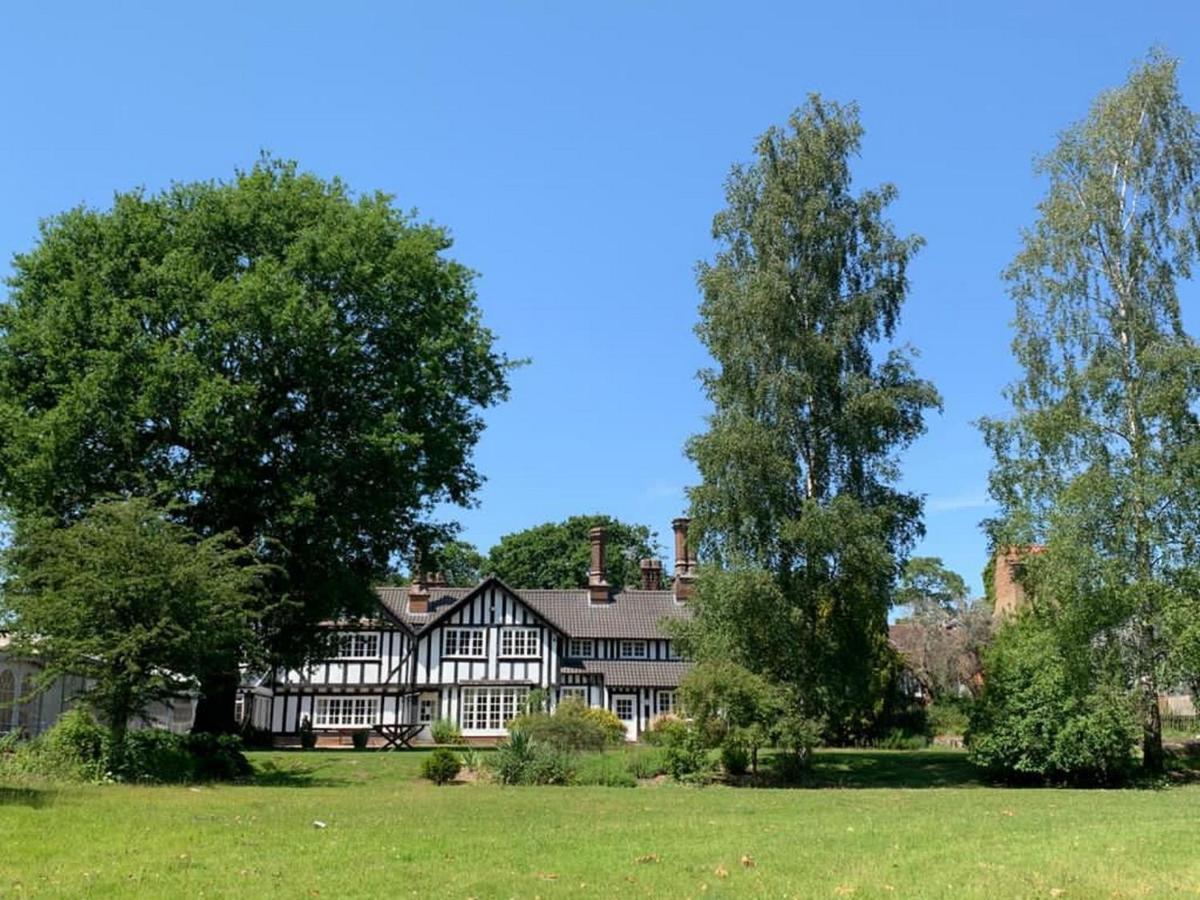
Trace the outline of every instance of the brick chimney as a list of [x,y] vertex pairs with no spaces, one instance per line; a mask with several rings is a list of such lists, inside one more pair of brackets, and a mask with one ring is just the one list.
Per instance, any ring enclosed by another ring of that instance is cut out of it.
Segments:
[[662,564],[660,560],[656,559],[642,559],[640,562],[641,580],[641,586],[643,590],[654,591],[662,590]]
[[606,558],[605,531],[603,527],[597,526],[589,529],[589,538],[591,555],[588,582],[589,596],[591,603],[606,603],[611,602],[612,598],[610,587],[605,578]]
[[1017,612],[1027,604],[1027,595],[1021,580],[1023,576],[1024,561],[1028,556],[1042,553],[1046,549],[1038,544],[1025,547],[1010,546],[1005,550],[997,550],[993,575],[994,599],[993,618],[998,621]]
[[685,602],[691,597],[695,573],[695,559],[691,556],[688,546],[688,530],[691,519],[684,517],[680,517],[672,520],[672,528],[674,532],[675,556],[674,581],[674,592],[676,602]]
[[424,573],[416,573],[408,591],[408,609],[411,614],[427,614],[430,595],[429,586],[429,576]]

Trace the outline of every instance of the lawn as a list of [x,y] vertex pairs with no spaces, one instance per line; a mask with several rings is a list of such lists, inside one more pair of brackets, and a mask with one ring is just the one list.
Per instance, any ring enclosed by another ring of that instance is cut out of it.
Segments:
[[815,789],[781,790],[683,787],[667,784],[632,788],[503,788],[483,783],[436,788],[415,778],[422,752],[392,753],[254,753],[258,777],[254,785],[192,788],[119,786],[0,787],[0,896],[363,896],[470,897],[753,896],[1091,897],[1200,894],[1200,785],[1157,790],[1093,791],[996,789],[976,783],[960,752],[823,752],[818,755]]

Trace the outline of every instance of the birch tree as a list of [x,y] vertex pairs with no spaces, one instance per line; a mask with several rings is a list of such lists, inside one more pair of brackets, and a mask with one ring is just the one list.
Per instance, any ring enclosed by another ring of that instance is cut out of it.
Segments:
[[1195,567],[1197,527],[1200,523],[1200,448],[1196,414],[1200,391],[1200,349],[1184,328],[1178,286],[1190,277],[1200,237],[1198,174],[1200,146],[1196,117],[1183,102],[1176,79],[1176,60],[1154,51],[1121,88],[1100,95],[1084,120],[1068,128],[1038,167],[1049,182],[1037,219],[1006,275],[1016,307],[1013,349],[1023,374],[1005,392],[1012,405],[1012,416],[982,423],[995,457],[990,489],[1002,512],[989,526],[997,545],[1045,543],[1048,551],[1028,560],[1035,612],[1054,623],[1064,648],[1097,666],[1100,656],[1119,655],[1142,721],[1143,765],[1154,771],[1164,764],[1157,698],[1164,677],[1185,677],[1192,665],[1180,627],[1200,614],[1187,587]]

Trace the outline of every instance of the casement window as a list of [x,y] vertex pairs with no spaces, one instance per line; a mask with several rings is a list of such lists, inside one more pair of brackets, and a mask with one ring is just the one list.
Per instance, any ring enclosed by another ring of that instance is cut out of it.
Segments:
[[421,724],[429,724],[433,722],[434,718],[434,713],[435,699],[423,697],[418,700],[418,722]]
[[569,654],[570,658],[587,659],[592,658],[595,653],[595,642],[591,639],[582,639],[572,638],[569,643]]
[[586,705],[588,702],[588,688],[585,686],[565,686],[560,688],[560,701],[571,700],[578,700]]
[[655,713],[660,716],[665,715],[671,715],[675,714],[677,707],[677,693],[673,690],[659,690],[656,695]]
[[676,641],[667,641],[667,660],[682,660],[683,658],[676,648]]
[[504,729],[509,721],[519,714],[528,694],[528,687],[473,687],[461,689],[461,726],[464,731],[499,731]]
[[379,635],[370,633],[344,634],[340,639],[339,658],[361,659],[366,658],[379,658]]
[[315,708],[314,727],[362,727],[376,724],[379,717],[379,697],[317,697]]
[[471,657],[486,657],[486,649],[485,630],[481,628],[445,628],[444,635],[443,655],[448,656]]
[[540,653],[540,634],[538,628],[520,628],[506,627],[500,631],[500,657],[538,657]]
[[645,640],[622,640],[620,643],[620,657],[624,659],[643,659],[647,658],[647,645]]
[[624,696],[614,697],[614,712],[617,717],[623,721],[632,721],[635,717],[635,701],[633,697]]

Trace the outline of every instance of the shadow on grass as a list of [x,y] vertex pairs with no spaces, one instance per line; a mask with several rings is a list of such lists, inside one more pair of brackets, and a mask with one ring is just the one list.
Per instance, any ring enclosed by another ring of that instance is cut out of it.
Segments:
[[267,760],[255,764],[253,777],[244,783],[256,787],[338,787],[353,784],[352,779],[343,777],[331,777],[327,774],[322,776],[321,772],[330,768],[331,763],[319,762],[309,764],[298,760],[280,764],[273,760]]
[[20,787],[0,787],[0,807],[13,806],[20,806],[37,809],[52,805],[54,801],[54,792],[49,790]]
[[969,762],[966,754],[960,751],[941,751],[933,750],[911,751],[829,750],[816,753],[805,788],[905,788],[976,787],[984,784],[977,771]]

